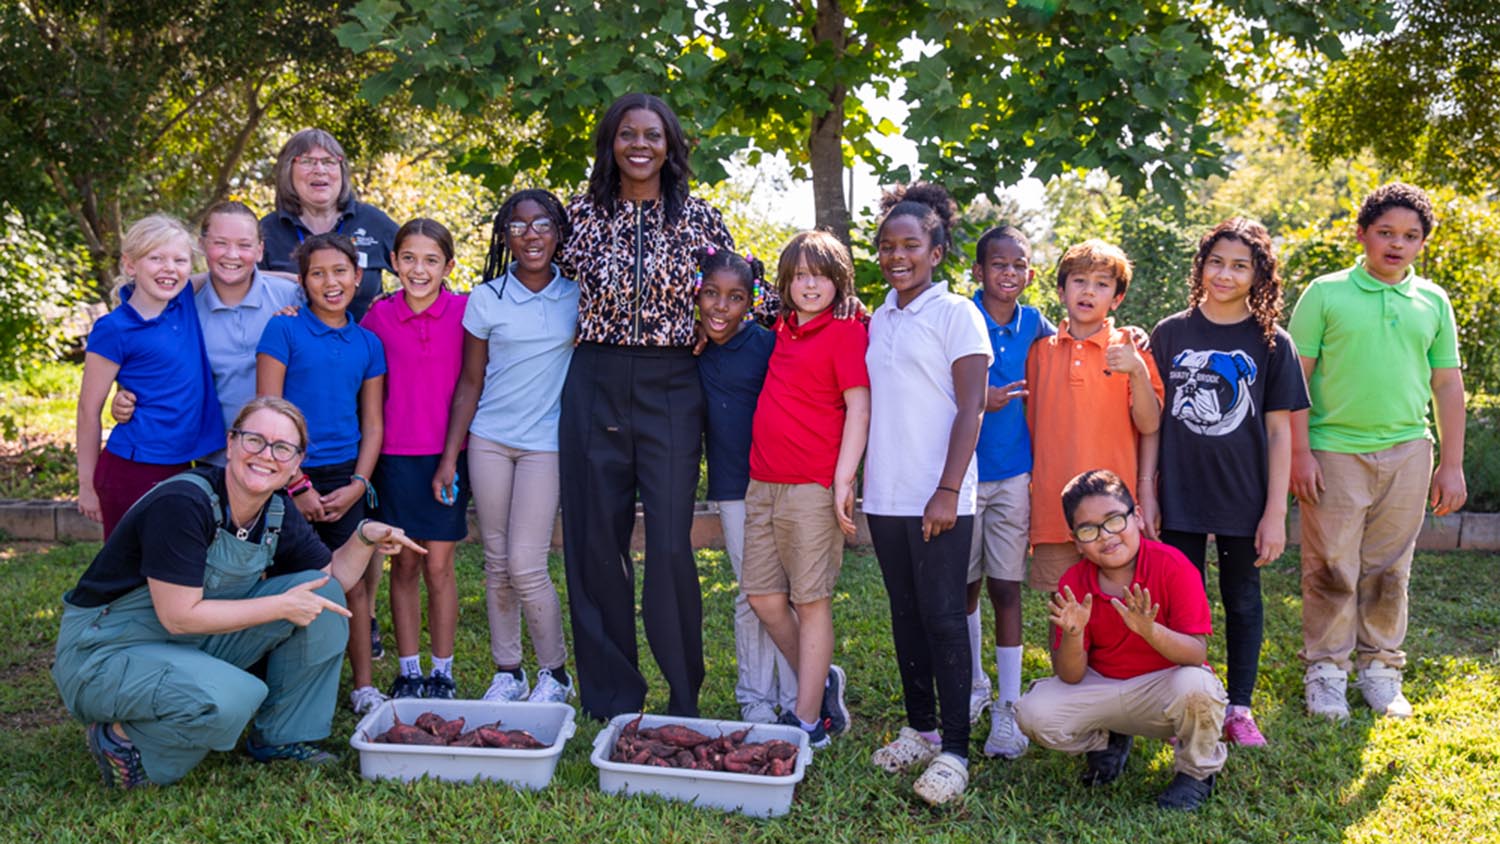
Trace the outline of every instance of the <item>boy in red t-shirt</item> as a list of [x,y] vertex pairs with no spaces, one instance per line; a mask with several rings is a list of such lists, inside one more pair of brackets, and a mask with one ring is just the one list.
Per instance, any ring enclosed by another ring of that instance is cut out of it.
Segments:
[[1207,636],[1211,633],[1211,613],[1199,573],[1187,558],[1170,546],[1142,538],[1142,520],[1132,496],[1117,474],[1097,469],[1074,477],[1062,491],[1062,508],[1078,550],[1085,558],[1064,572],[1049,610],[1053,625],[1052,660],[1056,676],[1037,682],[1015,705],[1018,727],[1038,745],[1088,757],[1083,783],[1100,786],[1119,778],[1127,763],[1134,736],[1175,740],[1175,778],[1157,800],[1162,808],[1195,810],[1211,793],[1215,777],[1228,756],[1221,735],[1227,699],[1223,686],[1205,665]]

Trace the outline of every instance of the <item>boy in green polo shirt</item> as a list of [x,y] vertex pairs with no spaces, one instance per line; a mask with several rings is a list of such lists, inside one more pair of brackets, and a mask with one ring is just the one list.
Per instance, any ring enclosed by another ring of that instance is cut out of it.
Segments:
[[[1401,182],[1380,187],[1365,199],[1357,219],[1357,234],[1365,258],[1352,268],[1315,279],[1299,299],[1289,326],[1310,388],[1311,410],[1293,414],[1293,459],[1291,489],[1301,502],[1302,578],[1306,707],[1311,714],[1340,721],[1349,717],[1345,688],[1351,664],[1359,670],[1357,685],[1373,712],[1405,718],[1413,712],[1401,689],[1410,564],[1426,506],[1437,516],[1460,510],[1467,496],[1462,463],[1465,406],[1454,315],[1445,290],[1411,270],[1435,224],[1432,206],[1424,191]],[[1435,407],[1441,457],[1434,473],[1427,404]]]

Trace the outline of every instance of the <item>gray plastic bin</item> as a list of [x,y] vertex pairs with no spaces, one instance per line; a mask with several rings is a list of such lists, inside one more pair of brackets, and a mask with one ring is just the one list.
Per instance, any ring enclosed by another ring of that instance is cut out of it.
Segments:
[[[359,722],[349,744],[359,752],[361,773],[366,779],[414,780],[425,776],[447,781],[491,780],[504,782],[518,788],[538,790],[548,786],[566,742],[575,732],[574,709],[567,704],[402,698],[384,702]],[[396,714],[408,725],[424,712],[432,712],[447,719],[466,718],[465,730],[500,721],[503,729],[524,729],[549,746],[534,750],[407,745],[378,743],[373,739],[393,726]]]
[[797,783],[801,782],[813,757],[806,733],[799,727],[645,714],[641,727],[655,727],[679,723],[713,738],[750,727],[746,742],[780,739],[798,745],[798,754],[792,775],[779,777],[712,771],[683,770],[645,766],[612,761],[608,758],[621,729],[638,716],[625,713],[613,718],[595,738],[591,761],[598,770],[601,790],[612,794],[652,794],[705,807],[734,811],[757,817],[781,816],[789,811]]

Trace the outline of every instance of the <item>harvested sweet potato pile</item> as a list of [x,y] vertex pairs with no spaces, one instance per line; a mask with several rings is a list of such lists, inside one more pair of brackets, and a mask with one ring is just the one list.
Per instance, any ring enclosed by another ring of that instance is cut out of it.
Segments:
[[669,724],[654,728],[640,726],[642,718],[638,717],[623,727],[610,755],[611,761],[648,766],[694,770],[745,773],[767,776],[789,776],[794,772],[798,746],[786,741],[745,742],[749,729],[744,729],[713,738],[681,725]]
[[403,723],[397,714],[394,725],[390,729],[374,738],[375,742],[382,743],[463,747],[518,749],[541,749],[548,746],[524,730],[502,730],[500,720],[465,732],[465,719],[461,717],[450,721],[432,712],[427,712],[418,716],[412,724]]

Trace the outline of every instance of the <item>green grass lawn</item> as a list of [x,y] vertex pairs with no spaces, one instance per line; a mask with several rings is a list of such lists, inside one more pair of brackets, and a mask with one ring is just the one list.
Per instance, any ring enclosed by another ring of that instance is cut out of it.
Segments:
[[[0,550],[0,837],[0,841],[667,841],[874,841],[1213,842],[1250,841],[1500,841],[1500,600],[1500,557],[1472,553],[1420,554],[1415,565],[1407,692],[1417,711],[1411,721],[1376,721],[1362,706],[1344,727],[1309,720],[1301,710],[1296,559],[1293,553],[1266,571],[1268,634],[1256,710],[1270,747],[1233,751],[1210,803],[1196,815],[1163,814],[1153,801],[1170,777],[1171,748],[1158,741],[1138,741],[1125,778],[1104,789],[1088,790],[1076,783],[1082,761],[1036,748],[1015,763],[982,758],[977,733],[969,794],[958,807],[934,811],[911,794],[911,777],[891,777],[869,765],[868,754],[900,728],[901,709],[884,593],[873,555],[850,552],[836,599],[837,659],[849,672],[853,730],[816,758],[788,816],[764,822],[650,798],[604,796],[587,757],[598,725],[581,720],[549,790],[526,794],[493,784],[379,784],[363,781],[347,741],[356,718],[341,710],[329,745],[342,754],[342,765],[307,771],[294,764],[258,765],[240,753],[215,754],[175,787],[128,793],[102,791],[80,727],[62,710],[48,673],[58,620],[58,595],[72,584],[97,545]],[[733,716],[734,665],[731,610],[735,587],[725,555],[707,550],[698,556],[704,595],[708,677],[701,699],[705,717]],[[458,651],[458,679],[462,695],[482,694],[490,676],[478,548],[465,544],[459,561],[462,610]],[[1027,595],[1026,677],[1047,674],[1042,599]],[[640,639],[652,684],[649,709],[665,708],[665,690]],[[394,657],[376,664],[379,683],[392,680]],[[1209,651],[1222,670],[1222,639],[1215,638]]]

